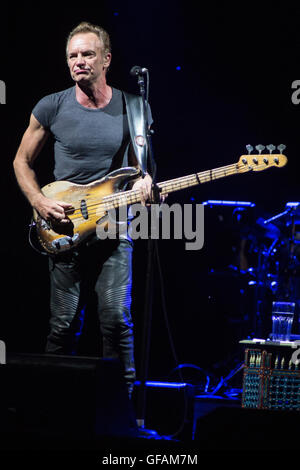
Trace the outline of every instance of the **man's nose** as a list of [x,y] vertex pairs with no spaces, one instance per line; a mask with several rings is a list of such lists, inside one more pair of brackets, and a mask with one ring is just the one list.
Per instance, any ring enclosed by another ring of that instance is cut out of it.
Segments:
[[82,65],[84,65],[86,63],[84,57],[80,54],[79,53],[76,59],[76,64],[77,66]]

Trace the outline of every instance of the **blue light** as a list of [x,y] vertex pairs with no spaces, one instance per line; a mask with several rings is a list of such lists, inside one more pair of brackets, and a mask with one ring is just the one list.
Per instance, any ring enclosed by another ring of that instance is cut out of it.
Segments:
[[118,12],[114,12],[113,14],[114,16],[118,16],[120,14]]
[[246,201],[239,201],[221,200],[208,200],[204,202],[201,204],[206,205],[212,205],[210,206],[216,205],[231,206],[250,207],[255,207],[255,203]]
[[181,66],[177,66],[176,69],[176,70],[180,71],[178,70],[181,70]]
[[[170,388],[182,388],[186,386],[188,384],[186,383],[179,383],[165,382],[147,381],[146,382],[146,386],[151,387]],[[141,383],[140,381],[136,381],[135,384],[136,385],[140,385]]]

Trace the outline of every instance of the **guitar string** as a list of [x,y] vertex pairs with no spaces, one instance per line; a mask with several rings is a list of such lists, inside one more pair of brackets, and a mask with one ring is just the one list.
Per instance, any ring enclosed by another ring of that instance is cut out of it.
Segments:
[[[206,170],[202,172],[196,173],[160,183],[158,183],[158,187],[163,185],[163,191],[167,192],[173,189],[175,191],[181,188],[177,188],[176,186],[182,186],[182,190],[189,185],[190,180],[196,178],[197,182],[193,183],[194,186],[199,183],[198,179],[200,174],[200,179],[201,183],[204,183],[220,177],[220,173],[224,173],[224,176],[228,176],[231,174],[238,173],[239,171],[244,172],[243,169],[247,172],[249,171],[249,166],[244,165],[240,166],[240,162],[239,162],[210,170]],[[130,191],[124,191],[110,195],[104,196],[104,204],[113,202],[114,201],[120,202],[120,199],[126,199],[124,206],[140,200],[140,192],[138,191],[128,190]],[[89,202],[96,201],[87,205],[86,208],[103,205],[99,201],[99,199],[91,198]],[[82,208],[73,208],[65,211],[66,214],[73,214],[77,211],[81,213]],[[265,161],[264,164],[255,165],[256,170],[262,167],[267,168]],[[128,196],[136,200],[127,202]],[[228,173],[228,169],[233,171],[232,173]],[[187,183],[187,186],[183,186],[182,183]],[[279,156],[281,155],[274,155],[274,158]],[[119,203],[115,206],[119,207]],[[169,186],[169,188],[165,187]]]
[[[111,195],[104,196],[104,203],[108,203],[118,199],[126,198],[131,195],[133,197],[139,197],[140,193],[138,190],[129,190],[127,191],[123,191],[119,193],[115,193]],[[232,167],[234,166],[234,171],[236,171],[236,167],[237,164],[228,165],[219,169],[207,170],[201,173],[202,177],[199,178],[202,179],[209,181],[212,180],[211,173],[213,174],[226,172],[226,169],[233,169]],[[158,185],[169,186],[171,190],[173,186],[180,185],[188,181],[188,180],[196,178],[196,174],[189,175],[178,178],[161,183],[158,183]],[[87,208],[100,204],[98,200],[92,198],[88,201],[95,201],[95,203],[89,204],[88,203]],[[81,208],[75,208],[65,211],[67,212],[73,213],[76,211],[81,211]]]
[[[105,196],[106,200],[100,203],[93,204],[87,205],[90,207],[97,206],[95,210],[90,210],[88,215],[92,217],[101,211],[101,207],[103,204],[104,208],[102,210],[108,210],[115,207],[120,207],[120,199],[124,198],[124,192],[120,194],[118,204],[109,206],[109,202],[117,199],[115,194],[111,196]],[[173,179],[169,183],[169,189],[165,188],[167,192],[173,189],[174,191],[174,187],[179,185],[180,187],[176,187],[175,190],[182,189],[190,186],[190,180],[196,177],[195,173],[186,177],[180,178],[181,182],[179,179],[175,180],[175,185]],[[243,167],[237,168],[230,174],[234,174],[240,170],[243,172],[249,171],[248,167],[241,166]],[[75,209],[76,211],[80,211],[80,215],[75,217],[70,216],[70,220],[82,219],[81,209]],[[206,176],[202,178],[202,183],[213,180],[215,178],[208,177]],[[123,206],[129,205],[134,202],[137,202],[137,200],[133,201],[129,201],[129,203],[127,199]],[[220,173],[224,172],[224,169],[220,170],[216,169],[215,173]],[[258,169],[262,167],[267,168],[262,164],[257,166],[254,168]],[[136,192],[135,196],[139,196],[140,192]],[[168,184],[168,182],[163,182],[164,186]],[[186,183],[186,185],[182,187],[182,183]],[[208,171],[201,174],[206,173],[211,173]],[[128,191],[129,194],[132,191]],[[108,202],[107,199],[111,199]],[[74,212],[72,209],[72,215]],[[236,168],[237,164],[234,165]]]
[[[138,190],[134,191],[131,190],[123,192],[103,197],[102,202],[97,202],[87,205],[88,213],[90,217],[97,215],[97,212],[101,212],[101,206],[104,206],[102,210],[108,210],[116,207],[120,207],[121,200],[124,199],[124,207],[140,200],[140,193]],[[200,173],[203,175],[200,178],[201,183],[208,182],[218,178],[223,172],[225,177],[226,176],[232,175],[240,171],[245,172],[252,171],[246,166],[240,166],[237,164],[228,165],[220,169],[208,170]],[[191,180],[196,179],[196,174],[192,174],[187,176],[161,183],[164,187],[163,190],[167,193],[173,190],[183,189],[190,186]],[[70,213],[69,217],[73,222],[77,219],[82,219],[81,207],[65,211],[66,215]],[[264,163],[259,165],[255,166],[256,169],[267,168]],[[128,197],[131,193],[131,199],[136,199],[134,200],[128,201]],[[218,175],[215,179],[211,174]],[[116,205],[112,204],[116,200]],[[77,212],[81,213],[79,215],[75,214]],[[193,185],[199,184],[195,182]],[[95,205],[95,209],[90,209],[94,207]]]
[[[102,205],[113,205],[107,208],[120,207],[120,203],[124,198],[124,206],[140,201],[140,191],[136,190],[131,190],[127,191],[124,191],[103,197],[102,202],[100,202],[94,199],[95,203],[91,203],[87,204],[86,208],[89,209],[95,206],[98,208]],[[174,180],[170,180],[162,183],[158,183],[158,186],[163,184],[163,191],[167,193],[169,191],[189,187],[191,180],[197,179],[196,174],[192,174],[187,176],[181,177]],[[201,173],[200,179],[201,183],[205,183],[214,179],[210,174],[216,175],[224,172],[224,176],[236,173],[238,171],[237,164],[232,164],[223,167],[220,169],[207,170]],[[70,214],[71,219],[74,220],[78,217],[71,217],[76,212],[80,212],[79,218],[82,218],[81,211],[81,208],[74,208],[65,211],[66,214]],[[197,184],[193,182],[193,185],[199,184],[197,180]],[[90,210],[88,214],[93,214]],[[232,169],[231,173],[227,172]],[[93,198],[88,201],[93,201]]]

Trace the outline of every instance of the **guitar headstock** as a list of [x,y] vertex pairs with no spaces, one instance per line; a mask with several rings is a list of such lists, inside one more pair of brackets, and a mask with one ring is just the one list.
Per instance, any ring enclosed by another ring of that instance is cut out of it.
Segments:
[[250,145],[246,146],[248,154],[241,156],[238,162],[238,169],[241,171],[261,171],[265,169],[269,168],[273,166],[278,167],[283,167],[287,162],[287,157],[284,155],[282,153],[286,146],[281,144],[277,147],[280,153],[272,154],[276,147],[271,144],[266,147],[269,151],[269,154],[262,154],[262,151],[266,148],[262,145],[258,145],[254,148],[258,151],[258,154],[254,154],[250,153],[255,149]]

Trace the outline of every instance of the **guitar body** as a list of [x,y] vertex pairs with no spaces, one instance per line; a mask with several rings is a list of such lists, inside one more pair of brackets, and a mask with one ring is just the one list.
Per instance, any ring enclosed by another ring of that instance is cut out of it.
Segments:
[[58,254],[76,247],[96,232],[97,224],[107,224],[107,211],[103,199],[107,196],[120,192],[128,182],[132,181],[140,176],[140,170],[130,167],[126,167],[112,172],[103,178],[92,183],[85,185],[76,184],[66,181],[57,181],[44,186],[42,189],[43,194],[50,199],[63,201],[72,204],[73,208],[68,213],[69,222],[65,223],[47,222],[34,210],[33,216],[36,227],[38,240],[42,247],[50,254]]

